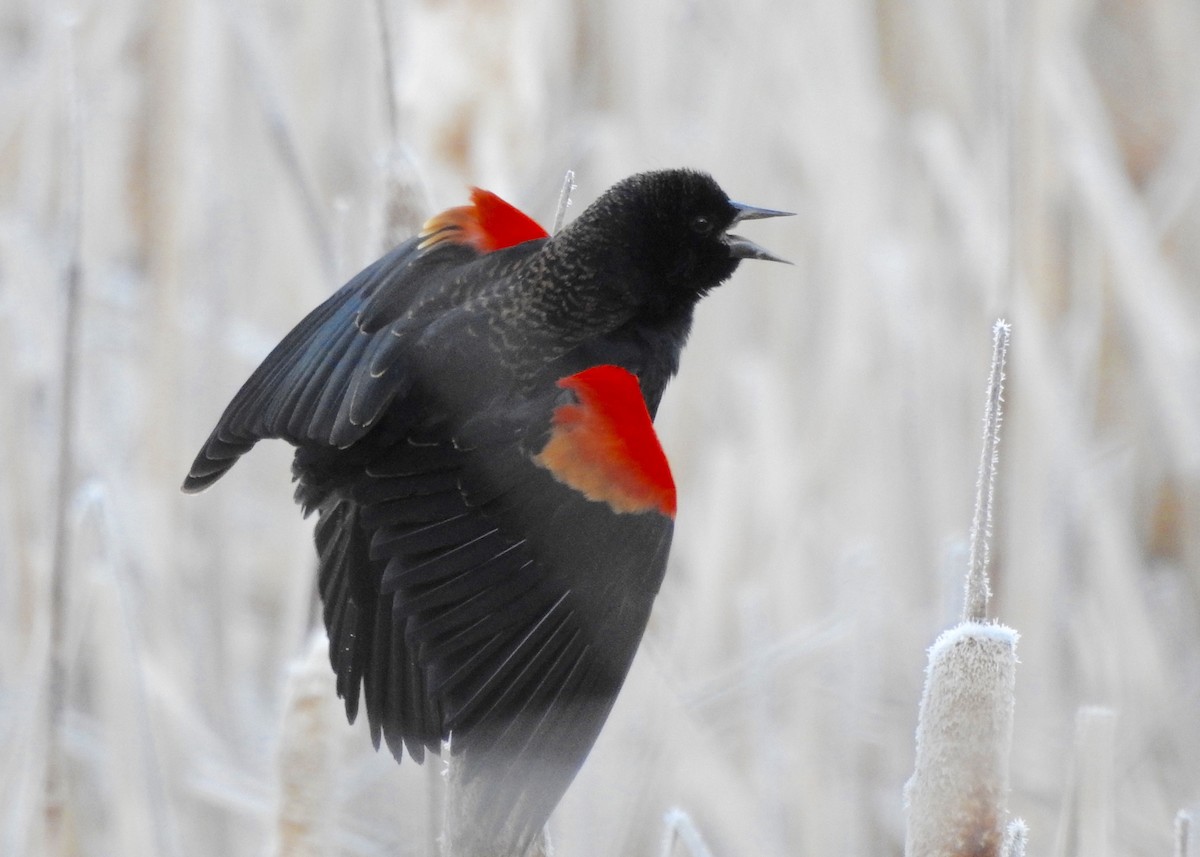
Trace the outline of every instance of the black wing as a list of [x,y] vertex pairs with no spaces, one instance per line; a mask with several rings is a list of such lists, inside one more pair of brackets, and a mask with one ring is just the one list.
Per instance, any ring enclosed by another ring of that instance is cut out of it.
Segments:
[[407,241],[362,271],[301,321],[266,358],[232,399],[194,462],[182,488],[190,493],[202,490],[223,476],[259,439],[280,438],[297,445],[316,444],[344,448],[361,439],[372,429],[391,402],[404,394],[410,379],[402,358],[411,333],[421,327],[411,311],[425,293],[444,290],[449,272],[480,254],[464,246],[443,244],[434,252],[421,252],[418,238]]
[[473,437],[452,436],[447,425],[430,427],[363,454],[361,471],[341,483],[328,474],[346,465],[324,450],[302,449],[297,454],[300,500],[320,510],[321,588],[333,662],[350,717],[357,710],[360,681],[375,742],[381,734],[397,757],[403,744],[416,758],[449,737],[468,821],[461,833],[493,846],[500,839],[523,845],[541,828],[583,762],[607,716],[638,645],[664,572],[673,522],[656,512],[618,515],[605,504],[586,500],[535,465],[519,429],[475,426]]
[[[417,364],[415,341],[433,337],[445,344],[444,357],[479,341],[473,336],[433,336],[424,319],[438,318],[435,328],[464,322],[465,312],[443,312],[461,304],[459,270],[480,256],[469,248],[446,244],[424,254],[410,241],[367,269],[299,323],[237,393],[194,463],[184,489],[200,490],[219,478],[260,438],[281,437],[296,445],[297,500],[320,515],[316,530],[320,588],[333,668],[351,720],[364,702],[374,742],[418,758],[450,738],[461,790],[462,835],[493,846],[502,841],[523,846],[537,833],[575,775],[599,732],[636,651],[665,568],[673,522],[659,513],[616,514],[605,503],[588,501],[531,461],[545,439],[559,391],[553,384],[510,407],[476,407],[466,401],[482,391],[469,354],[454,358],[454,378],[421,378],[441,369],[429,358]],[[489,255],[500,272],[520,247]],[[445,400],[446,384],[459,391]]]

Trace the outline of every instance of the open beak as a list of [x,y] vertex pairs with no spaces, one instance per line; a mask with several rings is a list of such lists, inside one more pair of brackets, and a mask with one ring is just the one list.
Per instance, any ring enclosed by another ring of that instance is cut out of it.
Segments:
[[[732,257],[738,259],[757,259],[780,262],[791,264],[790,262],[775,255],[764,248],[738,235],[727,234],[725,239]],[[737,212],[730,226],[735,225],[743,221],[794,215],[790,212],[756,207],[736,202],[731,202]]]

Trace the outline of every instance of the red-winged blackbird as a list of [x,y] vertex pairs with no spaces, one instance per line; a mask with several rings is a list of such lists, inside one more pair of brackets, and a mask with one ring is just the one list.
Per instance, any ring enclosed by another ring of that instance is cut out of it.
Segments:
[[471,204],[433,216],[419,233],[364,270],[298,324],[237,392],[192,466],[183,490],[200,491],[218,479],[261,438],[281,438],[295,445],[296,498],[306,513],[318,512],[319,585],[338,692],[352,721],[363,697],[373,741],[419,761],[449,738],[461,780],[473,791],[472,826],[465,854],[520,854],[553,810],[595,741],[630,665],[664,573],[676,507],[673,479],[651,423],[668,380],[675,373],[697,301],[732,274],[743,258],[776,259],[761,247],[726,231],[741,221],[784,214],[732,202],[708,175],[673,169],[636,175],[615,185],[555,237],[496,196],[474,189]]

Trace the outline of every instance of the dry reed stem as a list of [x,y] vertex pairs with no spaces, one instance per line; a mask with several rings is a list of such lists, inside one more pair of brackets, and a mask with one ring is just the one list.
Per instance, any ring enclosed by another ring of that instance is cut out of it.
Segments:
[[78,401],[77,389],[83,328],[82,293],[83,128],[75,45],[75,21],[69,20],[61,23],[63,63],[63,106],[66,116],[63,173],[68,177],[65,183],[64,236],[67,258],[63,275],[63,315],[60,355],[58,442],[50,588],[47,681],[45,804],[46,844],[47,854],[58,857],[76,853],[78,846],[69,800],[63,744],[63,727],[66,704],[68,669],[66,646],[67,626],[67,594],[71,541],[69,515],[75,477],[75,431]]
[[1163,162],[1148,181],[1144,197],[1157,234],[1163,236],[1179,224],[1200,191],[1200,160],[1195,157],[1196,151],[1200,150],[1200,92],[1181,124],[1181,128]]
[[1177,814],[1175,820],[1174,857],[1189,857],[1193,813],[1186,810],[1180,810]]
[[396,71],[393,56],[393,43],[387,8],[387,0],[376,0],[374,6],[381,51],[388,134],[389,142],[394,145],[400,141],[399,99],[396,89]]
[[310,232],[310,238],[315,243],[324,278],[332,283],[337,275],[333,235],[318,194],[308,177],[300,145],[283,108],[283,103],[263,61],[250,31],[251,26],[247,19],[250,12],[249,8],[226,0],[221,4],[230,27],[239,60],[247,82],[255,98],[277,156],[286,173],[297,196]]
[[1053,853],[1054,857],[1109,857],[1114,844],[1113,831],[1115,787],[1114,753],[1117,718],[1116,712],[1109,708],[1094,706],[1081,708],[1077,714],[1074,750]]
[[[1116,145],[1104,121],[1102,101],[1082,59],[1074,49],[1041,67],[1041,75],[1062,130],[1072,182],[1094,220],[1111,255],[1116,282],[1116,307],[1132,339],[1131,358],[1144,365],[1143,375],[1161,416],[1161,427],[1175,459],[1187,474],[1200,474],[1200,446],[1194,442],[1200,434],[1200,382],[1194,368],[1200,365],[1200,341],[1191,322],[1191,300],[1163,258],[1153,222],[1137,189],[1114,165]],[[1176,367],[1191,366],[1194,372],[1181,379]]]
[[991,289],[1001,307],[1008,304],[1008,292],[1013,286],[1013,276],[1016,269],[1015,206],[1017,174],[1015,160],[1017,127],[1014,120],[1017,114],[1015,72],[1021,66],[1017,52],[1020,6],[1005,0],[988,0],[988,60],[991,160],[991,180],[990,195],[995,201],[999,263],[996,267]]
[[381,65],[387,129],[386,151],[383,157],[384,229],[382,248],[385,252],[417,232],[422,224],[426,199],[419,186],[419,174],[412,155],[401,132],[394,42],[387,7],[387,0],[376,0],[374,6],[382,60]]
[[[78,629],[67,648],[72,652],[83,652],[97,661],[87,675],[99,684],[113,726],[105,737],[112,768],[107,778],[122,785],[107,795],[111,815],[116,821],[122,838],[117,850],[126,853],[153,853],[159,857],[175,857],[183,853],[171,804],[168,799],[158,733],[152,715],[146,667],[149,660],[144,649],[144,629],[136,591],[136,583],[123,548],[126,541],[110,490],[96,478],[80,484],[71,502],[69,530],[72,534],[71,569],[85,569],[80,548],[89,534],[100,543],[94,552],[102,573],[88,577],[77,573],[79,587],[89,593],[89,600],[73,609]],[[115,798],[137,793],[137,800]],[[91,641],[84,642],[90,628]]]

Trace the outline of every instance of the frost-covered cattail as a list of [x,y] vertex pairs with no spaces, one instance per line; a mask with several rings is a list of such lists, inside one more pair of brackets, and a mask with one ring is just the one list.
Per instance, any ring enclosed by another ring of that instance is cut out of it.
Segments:
[[905,852],[908,857],[1002,856],[1007,822],[1008,764],[1012,729],[1017,633],[1005,626],[967,622],[945,631],[931,648],[917,734],[916,766],[905,792],[908,814],[908,828]]
[[989,595],[988,562],[1005,364],[1010,328],[1003,320],[994,327],[994,350],[985,409],[983,450],[981,458],[962,623],[944,632],[930,649],[918,724],[915,770],[905,789],[908,823],[905,852],[908,857],[1004,857],[1023,853],[1026,835],[1023,823],[1008,823],[1007,802],[1014,702],[1017,631],[985,620]]

